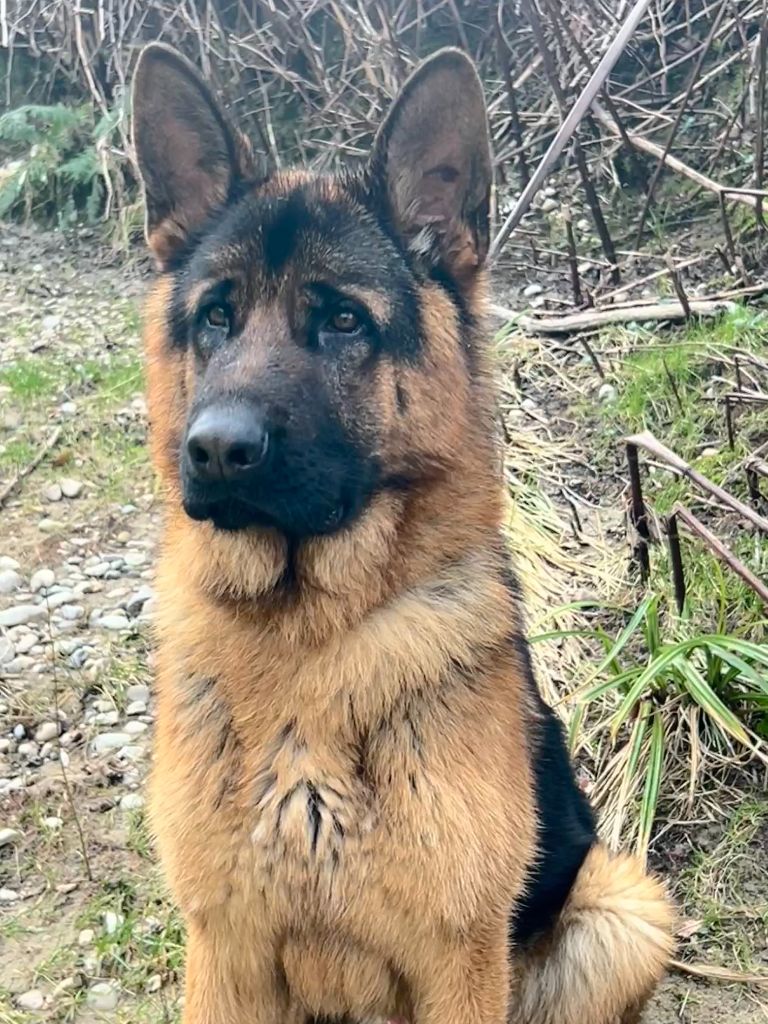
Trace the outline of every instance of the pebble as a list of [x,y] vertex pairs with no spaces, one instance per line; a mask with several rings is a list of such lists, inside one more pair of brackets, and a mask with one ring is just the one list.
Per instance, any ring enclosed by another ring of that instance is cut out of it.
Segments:
[[542,293],[544,290],[543,286],[537,283],[532,283],[525,288],[523,294],[524,297],[529,298],[536,296]]
[[32,633],[26,633],[17,640],[15,642],[16,653],[21,655],[26,654],[33,650],[38,644],[38,639],[36,635]]
[[137,700],[129,703],[126,708],[125,711],[126,716],[135,716],[145,714],[147,710],[147,705],[145,701],[141,700]]
[[41,605],[28,605],[17,605],[0,612],[0,626],[7,627],[11,627],[24,624],[41,619],[46,617],[46,609]]
[[124,921],[124,916],[113,911],[105,911],[102,918],[103,922],[104,930],[107,935],[111,935],[115,934]]
[[144,565],[146,561],[146,555],[144,552],[135,550],[125,552],[124,556],[120,556],[124,559],[125,564],[134,568],[139,567]]
[[121,797],[119,804],[121,810],[126,811],[133,811],[143,808],[145,801],[143,796],[138,793],[127,793]]
[[55,574],[50,568],[41,568],[32,575],[30,582],[30,588],[33,593],[36,593],[43,589],[53,586],[55,582]]
[[128,620],[122,615],[113,614],[100,617],[97,621],[100,627],[113,631],[118,631],[130,628]]
[[130,742],[130,736],[126,733],[111,733],[103,733],[95,737],[92,742],[92,748],[95,753],[100,753],[118,749],[124,746]]
[[9,568],[0,570],[0,594],[4,595],[8,595],[19,589],[23,585],[23,580],[20,574],[14,569]]
[[63,403],[59,406],[59,410],[63,415],[68,416],[72,416],[76,415],[77,411],[76,402],[68,401]]
[[19,830],[11,828],[2,828],[0,831],[0,848],[15,844],[22,838],[22,834]]
[[60,489],[65,498],[72,499],[76,498],[81,494],[83,487],[83,483],[78,480],[70,478],[65,478],[60,481]]
[[58,831],[63,825],[63,821],[60,817],[54,816],[50,816],[42,819],[43,825],[52,831]]
[[19,899],[19,894],[14,890],[4,887],[0,889],[0,903],[12,903]]
[[135,720],[126,723],[124,727],[124,731],[131,736],[139,735],[147,731],[148,727],[147,723]]
[[120,716],[118,712],[114,710],[97,713],[94,717],[94,724],[101,726],[113,726],[118,724]]
[[0,558],[0,570],[20,570],[20,563],[13,557],[6,555],[2,555]]
[[144,759],[147,755],[147,751],[144,746],[136,744],[128,744],[120,748],[117,756],[128,761],[138,761]]
[[43,496],[46,501],[53,503],[58,502],[62,500],[62,490],[58,483],[54,483],[46,486],[43,490]]
[[522,409],[527,412],[533,412],[537,410],[537,403],[531,398],[524,398],[520,404]]
[[31,1011],[37,1011],[43,1009],[45,1002],[44,994],[39,990],[30,990],[18,996],[16,1000],[17,1006],[21,1009]]
[[102,1011],[110,1011],[116,1009],[119,999],[119,993],[116,987],[112,983],[106,982],[97,982],[89,988],[86,998],[86,1002],[91,1009]]
[[151,587],[142,587],[129,598],[126,603],[126,610],[129,616],[134,617],[140,614],[144,606],[153,596],[153,591]]
[[30,741],[26,741],[19,744],[18,749],[18,753],[19,755],[28,759],[32,759],[37,757],[39,753],[39,747],[37,743]]
[[44,533],[51,534],[61,532],[65,529],[64,524],[59,520],[47,517],[43,517],[38,524],[38,529]]
[[55,722],[44,722],[39,726],[35,732],[35,740],[39,743],[44,743],[55,739],[59,734],[59,725]]
[[154,974],[147,979],[145,986],[145,990],[149,993],[153,993],[159,991],[162,987],[162,977],[158,974]]
[[85,609],[82,605],[65,603],[61,608],[61,617],[68,621],[79,621],[85,617]]
[[26,730],[23,724],[19,723],[13,727],[13,733],[14,737],[18,740],[22,740],[26,735]]
[[13,660],[16,654],[15,648],[13,642],[9,639],[5,637],[0,637],[0,666]]
[[150,692],[148,687],[143,684],[132,684],[126,688],[126,697],[128,701],[143,701],[146,705],[150,698]]
[[600,387],[598,391],[598,400],[604,404],[609,404],[615,402],[617,397],[617,390],[612,384],[605,382]]
[[559,204],[557,200],[551,197],[548,197],[542,202],[541,207],[541,212],[546,213],[553,212],[559,208]]
[[98,562],[93,565],[85,567],[84,572],[88,577],[102,578],[110,569],[110,563],[105,561]]
[[95,937],[95,933],[93,929],[88,928],[80,931],[77,939],[78,945],[82,947],[90,945],[93,943]]

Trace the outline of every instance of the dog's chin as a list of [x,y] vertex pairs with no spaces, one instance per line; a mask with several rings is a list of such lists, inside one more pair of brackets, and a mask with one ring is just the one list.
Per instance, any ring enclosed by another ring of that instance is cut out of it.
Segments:
[[283,505],[279,511],[260,507],[235,497],[210,501],[185,496],[183,502],[184,511],[193,521],[209,521],[215,530],[230,533],[262,529],[277,530],[291,540],[307,540],[313,537],[330,536],[351,525],[361,512],[360,503],[351,503],[341,498],[336,502],[315,507],[298,501],[294,507]]

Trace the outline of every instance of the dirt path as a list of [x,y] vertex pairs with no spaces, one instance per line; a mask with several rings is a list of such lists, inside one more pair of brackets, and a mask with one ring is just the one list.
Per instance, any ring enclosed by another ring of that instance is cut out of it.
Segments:
[[[158,511],[145,451],[146,424],[140,370],[137,305],[142,286],[138,271],[107,260],[93,239],[10,231],[0,245],[0,493],[47,443],[51,454],[10,494],[0,512],[0,1024],[25,1024],[37,1020],[161,1022],[178,1019],[182,934],[154,865],[143,822],[143,784],[148,763],[153,710],[148,629],[153,615],[152,566]],[[752,1024],[768,1016],[754,992],[744,987],[714,987],[677,976],[667,982],[647,1019],[658,1022]],[[707,941],[703,938],[696,956],[706,957]],[[766,901],[762,891],[750,895],[753,902]]]

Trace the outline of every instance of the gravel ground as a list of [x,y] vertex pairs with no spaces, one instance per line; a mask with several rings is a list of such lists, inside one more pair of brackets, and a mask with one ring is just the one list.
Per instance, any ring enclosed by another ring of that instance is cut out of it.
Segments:
[[[183,957],[183,934],[158,874],[143,822],[143,785],[149,763],[152,720],[150,630],[154,606],[152,579],[158,508],[145,448],[146,424],[140,367],[137,308],[144,278],[141,265],[127,266],[103,251],[88,233],[73,237],[10,229],[0,243],[0,496],[0,547],[0,1024],[27,1024],[36,1020],[165,1022],[177,1019],[181,1002],[178,980]],[[672,978],[656,1001],[648,1021],[747,1024],[766,1018],[766,1009],[749,989],[708,988],[685,978]],[[48,444],[51,452],[26,476],[19,476]]]

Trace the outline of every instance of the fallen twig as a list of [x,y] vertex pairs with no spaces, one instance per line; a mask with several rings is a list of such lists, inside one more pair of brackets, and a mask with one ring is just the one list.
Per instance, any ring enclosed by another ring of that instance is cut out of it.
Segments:
[[43,444],[34,457],[26,466],[22,467],[0,493],[0,510],[6,502],[20,487],[24,479],[30,475],[42,462],[59,441],[62,431],[62,427],[57,427]]
[[678,321],[687,319],[688,315],[701,316],[714,316],[735,308],[735,304],[729,300],[706,299],[689,299],[689,312],[687,312],[679,301],[652,302],[646,305],[640,303],[622,307],[596,309],[555,317],[543,317],[521,316],[517,322],[524,331],[543,334],[565,334],[602,327],[610,324],[625,323],[635,321]]

